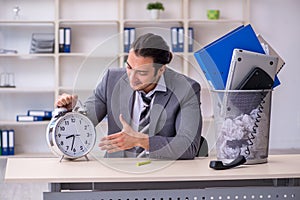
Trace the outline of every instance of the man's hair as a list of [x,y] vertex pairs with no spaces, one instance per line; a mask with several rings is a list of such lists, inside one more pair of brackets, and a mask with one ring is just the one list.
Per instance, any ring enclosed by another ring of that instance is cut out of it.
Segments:
[[172,59],[172,54],[169,47],[165,41],[161,36],[150,33],[147,33],[137,38],[133,43],[131,47],[134,51],[134,53],[138,56],[146,57],[150,57],[153,58],[154,66],[156,70],[156,71],[164,65],[170,63]]

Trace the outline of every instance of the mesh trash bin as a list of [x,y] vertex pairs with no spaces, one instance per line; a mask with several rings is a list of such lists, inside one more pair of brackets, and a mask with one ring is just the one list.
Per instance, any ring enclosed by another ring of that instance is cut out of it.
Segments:
[[244,155],[247,161],[246,164],[255,164],[267,162],[268,155],[270,122],[271,106],[271,100],[272,90],[212,90],[214,117],[216,136],[216,148],[217,158],[225,162],[229,162],[236,158],[239,155]]

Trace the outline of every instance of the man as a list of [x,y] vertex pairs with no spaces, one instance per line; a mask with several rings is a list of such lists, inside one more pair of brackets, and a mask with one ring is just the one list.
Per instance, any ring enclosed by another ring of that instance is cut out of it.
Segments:
[[[149,33],[139,37],[132,45],[131,49],[128,56],[126,69],[109,69],[92,94],[85,103],[87,110],[87,115],[93,122],[96,126],[106,115],[108,120],[108,136],[102,138],[99,147],[107,152],[106,157],[136,157],[149,156],[150,158],[167,159],[193,159],[197,154],[200,144],[202,121],[200,106],[200,85],[195,81],[170,69],[166,65],[172,61],[172,55],[167,44],[160,36]],[[65,107],[70,110],[78,98],[74,95],[63,94],[56,102],[57,107]]]

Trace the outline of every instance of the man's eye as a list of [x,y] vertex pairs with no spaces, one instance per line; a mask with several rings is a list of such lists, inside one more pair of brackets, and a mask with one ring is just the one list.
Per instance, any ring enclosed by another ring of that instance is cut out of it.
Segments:
[[145,72],[141,71],[137,73],[140,74],[138,75],[144,76],[148,75],[148,72]]

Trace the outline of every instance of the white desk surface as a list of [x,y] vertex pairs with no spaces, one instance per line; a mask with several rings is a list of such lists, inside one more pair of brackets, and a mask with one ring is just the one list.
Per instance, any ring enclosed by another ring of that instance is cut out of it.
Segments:
[[5,182],[46,182],[50,183],[93,182],[138,182],[161,181],[191,181],[224,180],[266,179],[281,178],[300,178],[300,154],[292,154],[288,155],[270,155],[267,163],[254,165],[244,165],[228,170],[217,171],[209,168],[209,161],[214,158],[197,158],[193,160],[168,161],[154,160],[149,164],[141,166],[136,165],[137,161],[141,160],[125,158],[104,159],[104,158],[98,160],[94,159],[89,161],[84,160],[70,161],[64,160],[60,163],[58,158],[18,158],[12,157],[8,158],[5,176]]

